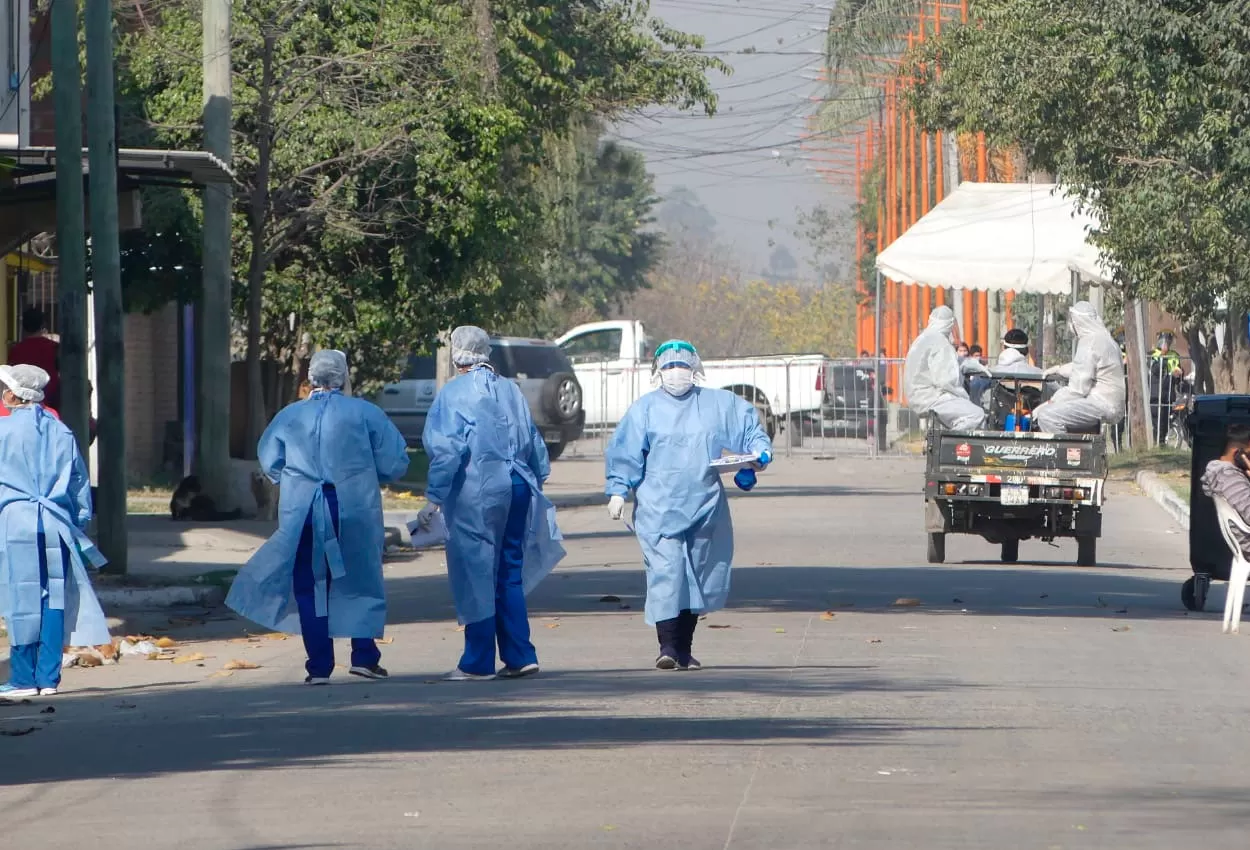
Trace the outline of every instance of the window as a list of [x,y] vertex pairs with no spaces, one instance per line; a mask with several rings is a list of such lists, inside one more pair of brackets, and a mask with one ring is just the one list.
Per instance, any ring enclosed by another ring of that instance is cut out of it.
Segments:
[[573,363],[589,363],[620,359],[623,331],[619,329],[604,329],[606,330],[591,331],[577,336],[565,342],[561,347]]
[[411,355],[408,359],[405,369],[400,380],[435,380],[437,367],[436,356],[432,355],[425,356]]
[[496,345],[492,346],[491,362],[501,376],[512,378],[521,377],[536,379],[545,379],[558,372],[570,372],[571,368],[568,358],[562,349],[553,345]]

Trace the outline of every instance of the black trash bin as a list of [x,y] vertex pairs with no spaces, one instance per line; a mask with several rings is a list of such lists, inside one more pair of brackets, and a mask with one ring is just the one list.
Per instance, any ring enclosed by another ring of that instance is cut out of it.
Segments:
[[1212,395],[1195,397],[1188,421],[1192,445],[1189,547],[1191,567],[1195,576],[1186,581],[1182,589],[1182,600],[1186,608],[1197,611],[1203,610],[1211,580],[1228,581],[1232,557],[1219,527],[1215,505],[1202,491],[1201,478],[1208,463],[1222,454],[1227,426],[1234,423],[1250,425],[1250,395]]

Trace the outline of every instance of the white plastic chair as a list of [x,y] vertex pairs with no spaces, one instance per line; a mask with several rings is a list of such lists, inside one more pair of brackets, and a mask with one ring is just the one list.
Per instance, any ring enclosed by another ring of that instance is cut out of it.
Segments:
[[1228,502],[1220,496],[1213,496],[1221,532],[1233,555],[1226,599],[1223,626],[1223,633],[1238,633],[1247,581],[1250,577],[1250,562],[1246,559],[1236,538],[1233,533],[1233,528],[1250,537],[1250,529]]

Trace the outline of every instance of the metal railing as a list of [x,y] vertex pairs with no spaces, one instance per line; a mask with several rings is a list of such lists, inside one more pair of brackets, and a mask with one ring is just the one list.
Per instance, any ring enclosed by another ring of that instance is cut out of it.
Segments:
[[[704,385],[730,390],[755,405],[778,454],[882,456],[919,453],[919,420],[901,404],[902,359],[838,359],[807,355],[782,355],[774,357],[718,360],[708,373]],[[623,367],[607,362],[581,362],[576,365],[586,413],[585,437],[569,448],[570,455],[602,456],[622,415],[638,398],[654,389],[649,366]]]

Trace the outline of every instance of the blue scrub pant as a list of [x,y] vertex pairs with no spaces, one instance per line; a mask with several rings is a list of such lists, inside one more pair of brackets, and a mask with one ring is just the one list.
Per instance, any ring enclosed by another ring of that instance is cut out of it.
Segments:
[[[298,609],[303,641],[308,658],[306,669],[309,676],[316,678],[329,678],[334,666],[334,647],[329,632],[328,616],[320,617],[316,615],[314,577],[312,568],[313,534],[312,508],[310,510],[304,525],[295,560],[293,580],[294,594]],[[351,638],[351,666],[369,667],[379,663],[381,654],[373,638]],[[323,485],[324,497],[329,507],[336,535],[339,529],[339,514],[336,490],[333,485]],[[327,573],[327,597],[329,592],[331,578]]]
[[[43,591],[39,642],[10,647],[10,685],[23,688],[58,688],[61,678],[61,667],[65,636],[64,631],[65,611],[49,609],[47,596],[48,576],[44,534],[40,533],[37,538],[40,557],[39,571],[41,587]],[[69,574],[68,553],[62,543],[62,562],[65,567],[67,581],[73,581]]]
[[459,664],[461,671],[477,675],[487,675],[495,673],[495,650],[497,641],[500,659],[506,667],[518,668],[537,663],[537,652],[530,639],[530,631],[522,578],[524,548],[531,497],[529,485],[519,475],[512,473],[512,497],[496,571],[495,617],[465,625],[465,649]]

